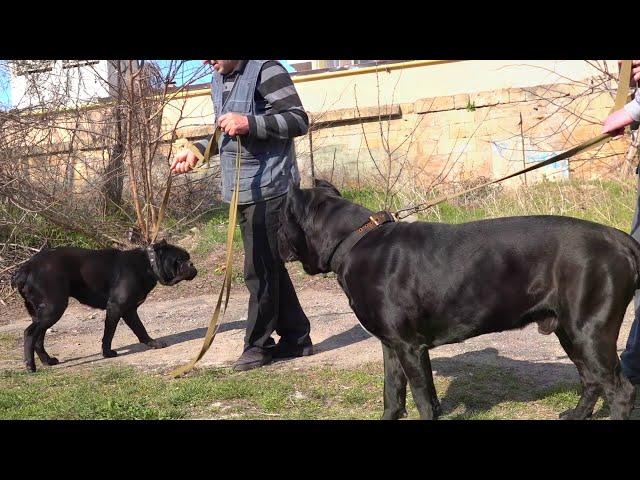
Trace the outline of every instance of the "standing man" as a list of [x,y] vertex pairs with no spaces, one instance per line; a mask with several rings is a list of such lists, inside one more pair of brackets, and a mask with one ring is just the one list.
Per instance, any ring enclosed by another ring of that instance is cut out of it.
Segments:
[[[640,294],[637,290],[634,299],[635,315],[627,342],[625,350],[621,355],[621,365],[622,373],[636,386],[636,397],[631,419],[640,419]],[[604,122],[603,133],[611,133],[615,136],[623,134],[625,127],[634,123],[640,122],[640,89],[638,85],[640,81],[640,60],[632,60],[632,80],[636,85],[634,100],[626,104],[623,108],[612,113]],[[634,217],[631,229],[631,235],[640,243],[640,178],[638,178],[638,189]],[[640,175],[640,163],[635,173]]]
[[[238,209],[239,221],[245,252],[244,279],[250,293],[244,351],[234,365],[236,371],[248,370],[268,364],[272,359],[311,355],[313,350],[310,334],[310,324],[300,305],[288,273],[278,253],[277,232],[279,225],[279,213],[284,204],[290,178],[299,185],[300,177],[295,156],[293,138],[306,134],[309,122],[291,78],[283,66],[276,61],[254,60],[206,60],[214,69],[211,89],[216,121],[226,135],[221,135],[219,145],[223,201],[230,202],[234,186],[237,146],[236,135],[241,136],[241,158]],[[196,165],[197,159],[191,150],[184,149],[174,159],[171,168],[176,173],[188,172]],[[204,153],[208,140],[196,142],[197,149]],[[275,330],[281,338],[277,345],[271,336]]]

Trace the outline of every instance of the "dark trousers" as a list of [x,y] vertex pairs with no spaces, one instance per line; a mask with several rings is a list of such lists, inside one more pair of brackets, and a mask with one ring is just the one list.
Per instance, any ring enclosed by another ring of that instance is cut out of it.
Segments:
[[287,270],[278,253],[277,234],[279,227],[279,214],[287,196],[283,195],[263,202],[238,207],[239,223],[245,250],[244,273],[245,282],[250,294],[244,349],[255,347],[269,349],[276,345],[271,336],[275,330],[283,341],[296,345],[302,345],[309,340],[310,323],[301,307]]
[[[640,384],[640,290],[637,290],[634,297],[634,303],[635,315],[626,344],[626,348],[620,357],[622,371],[633,384]],[[640,177],[637,178],[638,185],[637,189],[635,210],[631,230],[631,234],[633,238],[640,242]],[[638,177],[638,171],[636,173]]]

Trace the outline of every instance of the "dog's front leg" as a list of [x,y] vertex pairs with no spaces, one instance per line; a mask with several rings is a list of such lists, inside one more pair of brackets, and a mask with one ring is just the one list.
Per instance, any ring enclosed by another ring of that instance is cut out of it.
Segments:
[[408,379],[416,406],[420,415],[420,419],[427,420],[435,419],[440,413],[440,405],[436,393],[432,373],[428,349],[424,346],[408,344],[402,344],[395,349],[405,374]]
[[103,338],[102,341],[102,352],[104,357],[109,358],[118,356],[117,352],[111,349],[112,341],[118,322],[121,316],[121,308],[110,300],[107,304],[105,325]]
[[395,420],[406,417],[407,413],[406,408],[406,391],[407,379],[403,371],[398,357],[393,348],[382,344],[384,363],[384,411],[381,420]]
[[141,343],[143,343],[154,349],[163,348],[168,347],[165,342],[153,339],[149,336],[135,309],[124,314],[123,318],[126,324],[130,327]]

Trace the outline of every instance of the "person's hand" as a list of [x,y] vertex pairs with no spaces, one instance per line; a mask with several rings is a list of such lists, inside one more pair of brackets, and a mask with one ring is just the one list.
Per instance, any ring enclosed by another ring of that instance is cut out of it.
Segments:
[[218,124],[225,133],[231,136],[242,135],[249,133],[249,124],[247,116],[231,112],[221,115],[218,120]]
[[604,123],[602,133],[611,133],[614,139],[623,134],[625,127],[633,122],[633,119],[625,109],[621,109],[614,112],[608,116]]
[[177,174],[186,173],[192,170],[195,166],[197,162],[197,158],[193,151],[188,149],[184,149],[176,154],[170,167],[171,171]]

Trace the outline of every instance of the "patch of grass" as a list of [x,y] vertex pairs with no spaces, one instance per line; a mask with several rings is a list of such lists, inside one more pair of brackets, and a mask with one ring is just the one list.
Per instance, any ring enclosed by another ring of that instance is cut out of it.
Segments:
[[10,333],[0,333],[0,360],[15,360],[20,358],[19,353],[20,346],[22,339],[19,335]]
[[257,371],[238,373],[225,369],[210,369],[198,371],[186,378],[171,380],[165,377],[142,373],[131,367],[110,367],[91,370],[73,371],[41,368],[35,373],[5,371],[0,374],[0,419],[153,419],[176,418],[281,418],[287,419],[318,418],[377,418],[381,406],[380,371],[361,371],[356,373],[332,368],[319,368],[306,371]]
[[26,372],[0,372],[0,418],[5,419],[156,419],[183,418],[182,410],[164,401],[162,396],[158,397],[158,392],[165,388],[163,379],[138,373],[132,368],[121,368],[115,368],[71,373],[42,368],[33,375]]
[[420,220],[450,223],[459,223],[489,218],[523,215],[560,215],[573,217],[613,226],[627,232],[631,223],[635,201],[635,186],[629,182],[605,181],[591,181],[542,182],[527,187],[523,186],[514,190],[493,191],[466,204],[454,200],[441,204],[419,214]]
[[[122,366],[77,370],[42,368],[35,373],[5,371],[0,373],[0,419],[156,419],[177,418],[300,419],[378,419],[383,411],[383,368],[378,362],[353,369],[323,367],[295,370],[287,370],[270,367],[239,373],[223,368],[197,370],[185,378],[173,379]],[[451,377],[435,376],[434,380],[443,408],[443,419],[489,419],[556,418],[559,413],[575,406],[579,397],[576,385],[559,385],[551,389],[539,390],[508,370],[489,366],[462,367]],[[409,388],[407,398],[408,419],[419,419]],[[608,412],[602,407],[595,417],[605,416]]]
[[[592,181],[575,181],[546,181],[509,190],[496,187],[488,187],[472,193],[464,197],[453,199],[421,212],[417,215],[420,220],[449,223],[453,224],[490,218],[521,215],[564,215],[605,224],[627,231],[630,225],[635,203],[635,184],[631,181],[596,180]],[[344,189],[342,193],[345,198],[375,211],[383,208],[385,198],[383,190],[367,187],[358,189],[352,188]],[[395,197],[389,209],[393,210],[421,203],[438,197],[439,193],[434,191],[425,197],[405,192]]]
[[[198,244],[195,249],[196,253],[202,254],[210,251],[218,244],[226,245],[227,239],[228,219],[219,217],[210,220],[202,226],[201,234]],[[240,228],[236,226],[233,239],[233,248],[237,250],[242,249],[242,242]]]
[[562,384],[542,392],[542,396],[541,403],[542,403],[556,410],[563,411],[567,410],[576,406],[580,396],[580,391],[578,386],[574,384]]
[[342,190],[341,193],[343,197],[352,202],[356,203],[372,210],[378,210],[380,202],[380,197],[384,195],[383,192],[377,190],[371,187],[364,187],[362,188],[347,188]]
[[[0,238],[13,234],[9,243],[16,243],[22,246],[36,248],[42,247],[45,238],[50,247],[60,246],[72,246],[84,248],[102,248],[107,245],[96,240],[81,233],[69,231],[47,221],[44,217],[37,215],[24,218],[23,212],[15,208],[0,207],[1,211],[0,214],[6,222],[6,226],[0,228]],[[20,228],[14,229],[10,227],[12,221],[16,224],[20,224]],[[20,223],[22,218],[25,223]]]

